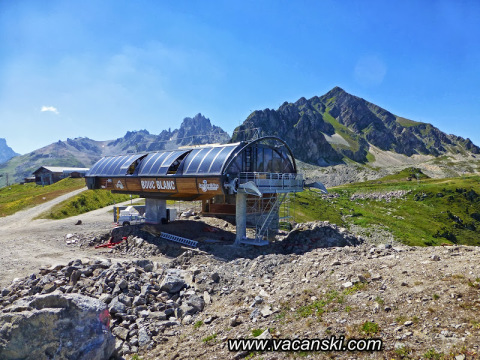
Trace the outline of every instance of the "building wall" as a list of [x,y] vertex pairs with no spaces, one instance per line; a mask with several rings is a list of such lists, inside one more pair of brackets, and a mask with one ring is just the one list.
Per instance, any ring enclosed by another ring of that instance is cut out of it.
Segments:
[[41,170],[36,172],[35,175],[35,180],[36,184],[41,185],[50,185],[62,179],[63,174],[61,173],[54,173],[45,169],[41,169]]

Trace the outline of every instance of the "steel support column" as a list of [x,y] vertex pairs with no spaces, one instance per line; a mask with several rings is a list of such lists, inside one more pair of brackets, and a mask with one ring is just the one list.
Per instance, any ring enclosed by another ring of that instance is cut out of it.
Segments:
[[246,210],[247,206],[246,203],[247,198],[247,194],[238,192],[236,195],[236,234],[235,245],[239,245],[241,240],[246,237],[246,227],[247,219]]

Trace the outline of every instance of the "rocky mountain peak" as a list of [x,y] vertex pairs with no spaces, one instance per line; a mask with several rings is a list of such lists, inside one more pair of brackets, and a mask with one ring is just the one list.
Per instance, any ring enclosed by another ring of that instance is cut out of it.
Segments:
[[402,118],[370,102],[349,93],[337,86],[325,94],[307,99],[303,97],[293,103],[285,102],[276,110],[267,109],[253,112],[242,125],[235,130],[231,141],[246,140],[255,133],[249,129],[260,128],[261,135],[276,135],[287,141],[299,160],[313,164],[324,165],[342,163],[346,158],[359,162],[368,162],[369,147],[372,145],[384,151],[390,151],[409,156],[416,154],[432,155],[436,156],[448,153],[462,153],[466,152],[480,153],[480,149],[470,141],[453,135],[448,135],[431,125]]
[[8,146],[5,138],[0,138],[0,163],[3,163],[18,155],[20,155],[13,150],[13,149]]
[[176,139],[176,143],[182,146],[186,145],[229,142],[230,136],[219,127],[211,124],[211,120],[199,113],[192,118],[186,116],[177,132],[172,133],[172,139]]

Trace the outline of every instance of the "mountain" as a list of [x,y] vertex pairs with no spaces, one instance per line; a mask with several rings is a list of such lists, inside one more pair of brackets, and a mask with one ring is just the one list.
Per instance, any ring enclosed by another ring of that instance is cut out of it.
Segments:
[[210,120],[199,113],[192,118],[186,117],[183,121],[179,129],[171,130],[164,130],[158,135],[154,135],[145,130],[133,132],[129,132],[123,137],[107,143],[106,146],[110,154],[116,154],[130,152],[155,151],[169,149],[174,149],[183,146],[196,145],[214,143],[225,143],[230,140],[230,136],[223,130],[219,127],[211,124]]
[[0,139],[0,164],[5,162],[7,161],[13,157],[19,155],[11,148],[7,145],[6,140],[7,139],[1,138]]
[[285,102],[276,110],[267,109],[253,112],[234,132],[232,142],[252,138],[258,128],[260,135],[276,135],[286,140],[297,158],[308,163],[322,166],[341,163],[348,159],[358,162],[365,163],[374,159],[371,150],[389,151],[408,156],[419,154],[438,156],[448,154],[480,153],[480,149],[469,140],[453,135],[447,135],[431,124],[413,121],[397,116],[382,108],[361,98],[349,94],[339,87],[336,87],[323,96],[316,96],[308,100],[302,97],[294,103]]
[[[201,114],[197,114],[192,118],[187,117],[183,121],[179,129],[162,131],[159,135],[150,134],[147,130],[129,131],[122,137],[114,140],[98,141],[83,137],[59,141],[24,155],[14,157],[0,166],[0,174],[8,173],[11,181],[18,182],[31,175],[33,171],[44,165],[78,167],[90,167],[103,156],[178,148],[182,146],[196,145],[210,143],[227,143],[231,137],[219,127],[211,124],[210,120]],[[5,185],[5,177],[0,177],[0,186]]]

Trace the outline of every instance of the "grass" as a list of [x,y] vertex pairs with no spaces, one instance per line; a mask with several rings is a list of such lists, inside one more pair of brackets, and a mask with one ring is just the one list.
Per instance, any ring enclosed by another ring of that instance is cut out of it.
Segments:
[[442,353],[437,352],[435,349],[430,349],[425,354],[424,353],[422,358],[424,359],[428,359],[439,360],[443,359],[445,355]]
[[362,333],[368,336],[376,334],[380,331],[379,326],[377,323],[366,321],[361,325],[360,330]]
[[265,331],[261,329],[252,329],[252,331],[251,332],[253,337],[257,337],[263,333]]
[[199,320],[195,322],[194,325],[194,329],[198,329],[199,328],[203,325],[203,321]]
[[370,152],[368,152],[366,156],[366,158],[367,162],[371,163],[375,162],[376,159],[374,155]]
[[409,347],[405,346],[401,346],[401,347],[395,349],[395,354],[401,359],[410,359],[410,354],[411,356],[412,351]]
[[0,213],[1,217],[10,215],[24,209],[38,205],[75,190],[80,189],[86,185],[84,179],[78,179],[66,178],[54,184],[46,186],[36,185],[35,183],[17,184],[0,188]]
[[410,127],[420,125],[424,123],[418,122],[401,117],[397,117],[396,120],[397,123],[404,127]]
[[404,181],[408,179],[419,180],[428,179],[429,177],[422,172],[419,168],[411,167],[410,168],[406,168],[395,174],[385,176],[385,177],[379,179],[378,181],[387,181],[385,182],[391,181],[389,182],[396,181]]
[[348,148],[354,152],[358,151],[360,146],[359,143],[359,136],[345,126],[339,123],[336,119],[331,116],[329,112],[330,108],[327,108],[323,114],[323,119],[334,127],[336,133],[342,136],[348,143],[350,147]]
[[126,201],[130,199],[130,195],[120,194],[114,194],[109,191],[101,190],[88,190],[55,206],[50,210],[38,216],[38,218],[57,219],[62,219],[78,215],[107,206]]
[[[335,312],[339,311],[338,305],[341,305],[345,303],[345,297],[362,290],[366,288],[367,284],[359,283],[351,287],[340,292],[334,290],[330,290],[326,293],[318,296],[320,298],[310,303],[310,298],[312,294],[311,291],[304,291],[303,300],[303,304],[296,309],[295,314],[296,319],[305,318],[311,318],[309,317],[314,316],[321,320],[321,315],[327,312]],[[352,306],[345,306],[345,311],[348,312],[352,311]],[[285,314],[283,314],[281,319],[285,318]]]
[[[317,191],[307,190],[292,197],[290,212],[296,222],[304,222],[317,220],[328,221],[342,227],[357,225],[369,232],[373,233],[379,228],[387,229],[397,240],[407,245],[424,246],[447,244],[480,245],[480,240],[477,235],[480,224],[480,176],[469,176],[445,179],[429,179],[420,175],[420,180],[406,181],[406,174],[412,172],[411,168],[387,179],[345,185],[329,189],[330,193],[340,194],[338,198],[326,199]],[[353,194],[364,193],[385,193],[396,190],[405,190],[410,192],[401,199],[394,199],[390,202],[367,199],[349,200]]]
[[208,343],[212,342],[213,340],[214,342],[217,336],[217,334],[215,333],[213,334],[212,334],[202,339],[203,342],[207,344]]

